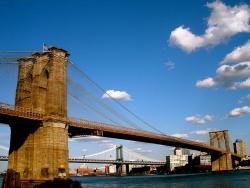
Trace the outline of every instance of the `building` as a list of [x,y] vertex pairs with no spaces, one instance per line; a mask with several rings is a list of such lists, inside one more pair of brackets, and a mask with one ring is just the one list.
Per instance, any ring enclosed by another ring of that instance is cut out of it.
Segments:
[[241,140],[242,139],[238,139],[233,143],[234,147],[234,151],[235,153],[244,157],[247,157],[247,154],[246,143]]
[[192,170],[196,171],[211,170],[211,155],[205,154],[201,154],[203,155],[200,155],[192,157],[192,162],[191,160],[190,165],[192,169]]
[[170,171],[174,171],[176,167],[180,167],[184,166],[188,164],[188,155],[184,154],[184,152],[182,148],[175,148],[174,153],[174,155],[172,155],[166,156],[166,160],[167,170]]

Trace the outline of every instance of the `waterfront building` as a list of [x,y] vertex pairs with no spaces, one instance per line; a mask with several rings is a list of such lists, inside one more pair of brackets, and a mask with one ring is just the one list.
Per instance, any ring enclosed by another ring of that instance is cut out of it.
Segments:
[[167,169],[168,171],[172,171],[175,170],[176,167],[180,167],[184,166],[188,164],[188,155],[184,154],[182,153],[184,153],[182,148],[175,148],[174,153],[174,155],[172,155],[166,156],[166,163]]
[[235,153],[244,157],[247,157],[247,154],[246,143],[241,140],[242,139],[238,139],[233,143],[234,147],[234,151]]
[[202,154],[197,156],[192,157],[192,161],[190,163],[191,168],[192,166],[192,170],[211,170],[211,155],[206,154]]

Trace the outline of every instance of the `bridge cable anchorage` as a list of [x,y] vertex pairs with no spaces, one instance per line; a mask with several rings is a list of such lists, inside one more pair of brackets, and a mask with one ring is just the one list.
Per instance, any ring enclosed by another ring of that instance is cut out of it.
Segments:
[[[66,79],[69,81],[71,85],[75,85],[80,92],[91,100],[95,102],[97,104],[101,106],[102,108],[107,110],[113,115],[122,121],[126,123],[130,126],[139,129],[141,129],[141,127],[140,127],[118,112],[109,105],[105,103],[98,98],[90,92],[89,92],[81,85],[74,80],[70,78]],[[118,123],[111,120],[113,123],[118,124]]]
[[111,96],[110,94],[106,93],[105,89],[104,89],[96,82],[89,77],[91,76],[89,76],[75,64],[71,61],[69,59],[69,63],[77,70],[89,81],[93,84],[101,91],[106,94],[116,103],[126,111],[138,120],[144,124],[157,132],[159,132],[161,134],[165,135],[165,133],[164,133],[158,129],[156,128],[152,125],[144,120],[136,114],[130,110],[120,102]]
[[86,107],[91,110],[95,112],[96,114],[101,116],[115,124],[117,124],[117,122],[113,121],[112,118],[111,118],[105,114],[95,109],[89,105],[85,103],[83,105],[83,102],[79,100],[79,98],[75,96],[71,93],[69,93],[69,96],[73,98],[71,99],[73,99],[84,108],[86,108]]

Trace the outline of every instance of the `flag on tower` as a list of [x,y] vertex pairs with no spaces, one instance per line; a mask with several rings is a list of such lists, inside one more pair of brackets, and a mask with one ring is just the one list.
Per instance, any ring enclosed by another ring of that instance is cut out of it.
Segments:
[[43,52],[48,52],[48,48],[49,48],[47,44],[43,43]]

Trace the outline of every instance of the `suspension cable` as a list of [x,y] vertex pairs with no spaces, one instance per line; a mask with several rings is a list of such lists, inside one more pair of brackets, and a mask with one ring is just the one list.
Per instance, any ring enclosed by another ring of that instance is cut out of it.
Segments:
[[69,61],[72,66],[77,70],[88,80],[93,84],[100,90],[106,94],[116,103],[126,111],[138,120],[146,125],[152,129],[164,135],[166,134],[164,133],[158,129],[156,128],[152,125],[144,120],[136,114],[130,110],[120,102],[114,98],[108,93],[106,93],[105,89],[104,89],[98,84],[93,80],[82,70],[75,65],[77,64],[75,64],[71,61]]
[[95,109],[89,105],[85,103],[84,105],[82,102],[83,101],[80,101],[77,97],[70,93],[68,94],[78,103],[83,107],[86,107],[90,109],[96,113],[97,115],[101,116],[115,124],[119,124],[111,119],[113,118],[111,118],[105,114]]
[[37,52],[41,52],[43,51],[35,50],[0,50],[0,53],[32,53]]
[[115,147],[113,147],[111,148],[100,152],[93,154],[87,155],[84,157],[91,157],[95,156],[106,153],[115,149]]
[[91,99],[96,103],[105,109],[109,110],[108,111],[119,119],[123,121],[124,122],[126,122],[129,126],[140,129],[142,128],[140,127],[121,114],[119,113],[109,105],[107,105],[107,104],[103,102],[98,98],[90,92],[89,92],[81,85],[75,81],[68,77],[69,78],[67,78],[70,83],[76,85],[77,88],[82,91],[83,94]]

